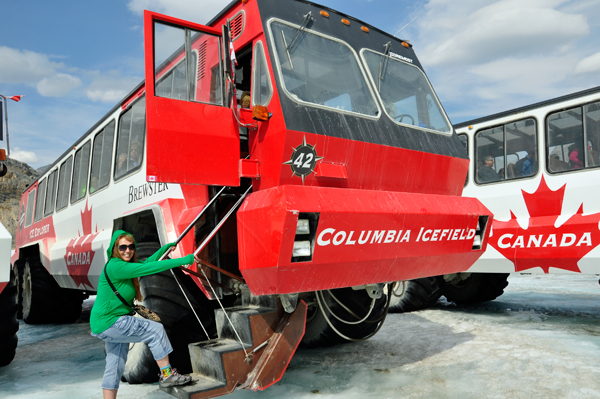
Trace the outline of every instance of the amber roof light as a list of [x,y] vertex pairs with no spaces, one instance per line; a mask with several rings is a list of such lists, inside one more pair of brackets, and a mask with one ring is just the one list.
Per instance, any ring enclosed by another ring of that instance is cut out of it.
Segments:
[[321,10],[320,13],[323,17],[329,18],[329,13],[325,12],[327,11]]
[[343,19],[340,21],[344,24],[349,26],[350,25],[350,21],[346,19]]

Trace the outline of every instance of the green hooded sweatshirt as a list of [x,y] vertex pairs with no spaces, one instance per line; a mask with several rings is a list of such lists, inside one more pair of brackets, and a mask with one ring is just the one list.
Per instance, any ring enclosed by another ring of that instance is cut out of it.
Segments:
[[[119,293],[131,305],[135,296],[135,290],[132,278],[153,274],[180,266],[194,263],[194,258],[192,254],[176,259],[158,260],[174,243],[165,245],[143,262],[128,262],[112,256],[112,250],[117,239],[122,234],[128,234],[124,231],[118,230],[113,233],[111,241],[107,251],[108,259],[105,268],[109,278]],[[98,334],[110,328],[120,316],[131,314],[132,309],[121,302],[110,287],[102,271],[100,276],[96,299],[90,315],[90,325],[92,333]]]

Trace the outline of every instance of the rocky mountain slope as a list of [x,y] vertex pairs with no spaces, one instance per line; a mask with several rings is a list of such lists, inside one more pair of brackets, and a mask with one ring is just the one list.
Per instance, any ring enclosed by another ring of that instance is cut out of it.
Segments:
[[0,221],[7,229],[13,237],[13,249],[15,244],[15,235],[17,230],[19,214],[19,206],[22,192],[25,188],[39,177],[42,172],[32,168],[26,164],[10,158],[5,161],[8,171],[6,175],[0,178]]

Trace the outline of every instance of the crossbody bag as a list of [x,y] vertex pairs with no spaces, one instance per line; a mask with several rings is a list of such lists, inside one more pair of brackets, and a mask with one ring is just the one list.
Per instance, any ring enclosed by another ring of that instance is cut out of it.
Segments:
[[133,306],[129,305],[116,289],[109,278],[106,271],[106,266],[104,269],[104,275],[106,280],[116,296],[118,297],[121,302],[143,318],[153,321],[157,322],[161,322],[160,317],[156,313],[145,307],[141,305],[135,305]]

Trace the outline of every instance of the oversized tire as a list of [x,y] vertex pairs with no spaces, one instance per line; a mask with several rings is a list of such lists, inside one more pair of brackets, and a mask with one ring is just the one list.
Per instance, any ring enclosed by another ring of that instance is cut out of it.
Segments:
[[28,258],[25,263],[22,285],[23,320],[29,324],[64,323],[72,323],[78,320],[81,314],[84,295],[81,291],[61,288],[43,266],[40,262],[38,258]]
[[17,301],[17,290],[14,281],[14,275],[11,273],[10,281],[0,294],[0,367],[3,367],[11,363],[15,356],[18,341],[17,334],[19,327],[19,323],[17,319],[18,304]]
[[[341,343],[350,342],[341,336],[328,324],[327,320],[342,334],[354,340],[364,339],[376,331],[386,315],[388,297],[384,294],[380,299],[376,299],[372,310],[366,320],[358,324],[347,324],[337,319],[332,313],[345,321],[356,322],[368,314],[372,301],[366,290],[354,290],[351,287],[305,294],[300,297],[308,303],[307,319],[304,337],[301,342],[303,346],[311,348],[316,347],[330,346]],[[335,299],[336,298],[355,314],[353,315],[340,305]],[[316,295],[320,295],[321,305],[320,307]]]
[[503,294],[508,283],[507,279],[509,275],[508,273],[472,273],[468,278],[452,283],[444,281],[443,277],[437,277],[440,283],[442,295],[449,301],[461,304],[478,303],[493,300]]
[[22,304],[22,286],[23,276],[24,262],[20,260],[16,261],[12,271],[14,282],[17,292],[17,319],[23,319]]
[[441,291],[436,277],[426,277],[412,280],[399,281],[391,285],[391,295],[389,311],[393,313],[401,313],[422,310],[431,307],[437,302],[441,295]]
[[[157,274],[146,276],[140,278],[140,286],[144,301],[144,305],[158,314],[170,340],[173,350],[169,357],[170,363],[184,374],[192,372],[188,347],[189,343],[207,340],[216,337],[216,329],[213,302],[208,300],[192,279],[177,268],[173,271],[208,333],[209,337],[205,335],[188,303],[170,271],[161,272]],[[149,383],[158,381],[159,370],[146,344],[132,344],[122,379],[130,384]]]

